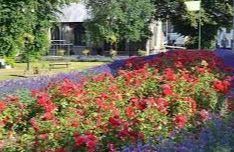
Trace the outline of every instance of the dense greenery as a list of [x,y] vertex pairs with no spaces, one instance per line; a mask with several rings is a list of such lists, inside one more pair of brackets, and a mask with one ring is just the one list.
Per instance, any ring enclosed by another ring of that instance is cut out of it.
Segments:
[[[175,31],[187,36],[189,36],[190,40],[187,45],[195,49],[198,36],[198,12],[188,12],[184,4],[184,0],[112,0],[86,0],[87,7],[91,10],[92,18],[87,22],[86,26],[88,30],[87,35],[89,40],[96,42],[106,42],[113,45],[124,42],[135,42],[146,39],[150,34],[148,27],[152,19],[153,13],[156,19],[166,20],[169,19],[174,27]],[[17,54],[23,54],[24,59],[27,61],[38,57],[46,52],[49,46],[48,34],[48,30],[55,22],[55,13],[59,11],[59,6],[72,2],[76,2],[79,0],[10,0],[0,0],[0,52],[0,56],[13,57]],[[210,48],[218,30],[221,27],[229,27],[232,19],[232,4],[231,0],[214,0],[216,1],[207,0],[202,2],[202,34],[206,36],[202,36],[202,48]]]
[[[197,48],[198,38],[198,18],[199,12],[188,12],[184,4],[185,0],[153,0],[156,8],[155,18],[158,19],[166,20],[166,19],[170,20],[174,27],[175,31],[187,36],[189,36],[190,40],[187,45],[192,48]],[[217,33],[217,30],[221,27],[230,27],[232,20],[232,0],[202,0],[202,8],[201,12],[202,18],[201,17],[202,23],[202,47],[207,48],[212,47],[212,44],[214,44],[214,40]]]
[[113,0],[87,0],[86,3],[92,14],[92,17],[87,23],[88,35],[91,40],[95,42],[102,42],[104,41],[108,43],[113,44],[123,41],[128,42],[132,41],[133,42],[139,41],[143,38],[147,37],[150,33],[148,30],[148,26],[151,20],[153,14],[154,8],[150,0],[117,0],[119,1]]
[[0,21],[1,19],[0,26],[0,55],[2,56],[13,57],[17,54],[23,54],[23,57],[27,60],[39,57],[40,55],[45,53],[48,49],[49,45],[48,35],[49,29],[53,23],[55,19],[55,13],[60,11],[57,9],[62,5],[71,2],[71,0],[62,0],[64,1],[56,0],[10,0],[12,1],[6,0],[0,0],[1,5],[0,6]]

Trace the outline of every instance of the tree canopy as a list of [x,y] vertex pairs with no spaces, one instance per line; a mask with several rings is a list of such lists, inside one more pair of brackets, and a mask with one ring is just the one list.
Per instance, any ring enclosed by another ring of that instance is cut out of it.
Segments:
[[[184,4],[184,0],[85,0],[85,2],[92,15],[92,19],[88,20],[86,25],[88,38],[92,41],[97,42],[101,42],[105,41],[111,43],[117,43],[121,41],[131,41],[135,42],[148,37],[150,34],[148,27],[154,15],[156,20],[170,20],[174,27],[175,31],[191,38],[188,46],[196,49],[198,36],[198,12],[188,12]],[[0,0],[0,56],[14,56],[18,53],[23,53],[28,57],[39,56],[45,52],[49,48],[48,31],[56,19],[54,14],[59,11],[60,6],[72,2],[76,2],[79,0],[9,0]],[[202,8],[201,12],[202,16],[202,48],[210,48],[217,32],[220,27],[230,27],[232,19],[232,0],[202,0]]]
[[[29,56],[34,57],[38,56],[48,50],[49,44],[48,35],[49,27],[54,23],[52,22],[56,20],[55,15],[56,12],[59,12],[59,7],[70,2],[75,0],[62,0],[64,1],[56,0],[0,0],[0,56],[14,56],[18,53],[22,53],[28,57]],[[30,40],[26,42],[31,44],[25,44],[25,40]]]
[[[197,48],[198,38],[198,26],[199,12],[191,12],[187,11],[184,2],[189,0],[154,0],[154,4],[156,9],[155,15],[156,19],[167,20],[167,19],[171,22],[174,27],[175,31],[182,34],[182,35],[189,36],[190,40],[187,45],[191,48]],[[202,37],[202,48],[210,48],[214,42],[217,32],[221,27],[225,27],[230,28],[232,21],[232,15],[233,17],[232,8],[232,0],[201,0],[201,7]]]
[[114,43],[119,42],[122,40],[128,41],[139,41],[143,37],[147,37],[149,34],[148,30],[148,26],[152,18],[154,7],[151,2],[151,0],[86,0],[86,3],[91,13],[92,17],[89,21],[88,19],[86,26],[88,31],[88,34],[91,40],[96,42],[105,41],[110,43]]

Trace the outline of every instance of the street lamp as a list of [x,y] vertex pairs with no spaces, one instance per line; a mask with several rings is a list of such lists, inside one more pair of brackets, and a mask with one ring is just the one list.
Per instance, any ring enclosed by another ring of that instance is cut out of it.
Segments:
[[201,26],[201,0],[197,1],[189,1],[185,2],[185,4],[187,8],[188,11],[199,11],[199,33],[198,48],[200,51],[201,47],[201,34],[202,36],[201,29],[202,31]]

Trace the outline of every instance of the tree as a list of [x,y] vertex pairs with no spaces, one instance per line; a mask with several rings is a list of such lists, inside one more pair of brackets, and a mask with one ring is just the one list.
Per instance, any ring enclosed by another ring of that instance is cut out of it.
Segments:
[[135,42],[140,40],[145,37],[148,37],[150,33],[148,30],[149,24],[151,21],[154,9],[154,8],[150,0],[87,0],[86,2],[87,6],[91,13],[92,18],[86,22],[87,34],[90,40],[98,43],[104,41],[112,45],[118,43],[122,41],[131,42],[129,41]]
[[[26,61],[29,61],[39,57],[47,51],[48,51],[49,45],[48,33],[49,29],[56,20],[56,13],[59,12],[59,8],[63,5],[77,0],[62,0],[64,1],[56,0],[10,0],[12,1],[6,0],[0,0],[1,5],[0,6],[0,56],[13,57],[17,54],[22,54]],[[30,45],[26,42],[25,35],[33,37],[33,41],[30,41]]]
[[[171,22],[174,27],[175,31],[182,34],[182,35],[189,36],[190,40],[187,45],[191,48],[197,48],[198,38],[198,12],[188,12],[184,4],[185,0],[154,0],[156,10],[155,17],[156,19],[167,20],[167,19]],[[217,32],[221,27],[225,27],[230,28],[232,20],[232,0],[202,0],[201,3],[202,8],[201,12],[202,16],[201,20],[202,22],[202,48],[211,48],[217,34]]]

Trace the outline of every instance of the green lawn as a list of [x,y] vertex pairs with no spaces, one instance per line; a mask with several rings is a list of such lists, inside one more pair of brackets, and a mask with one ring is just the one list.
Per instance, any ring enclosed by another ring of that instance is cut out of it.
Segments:
[[[78,71],[82,70],[96,66],[106,63],[104,62],[68,62],[70,63],[69,68],[62,68],[49,70],[49,62],[48,62],[42,61],[44,62],[31,63],[30,70],[29,72],[26,72],[26,63],[17,63],[14,69],[0,69],[0,81],[2,80],[13,79],[22,77],[27,76],[25,77],[44,75],[50,75],[62,72],[70,72],[75,70]],[[33,74],[33,67],[38,67],[39,69],[39,74],[37,75]]]

